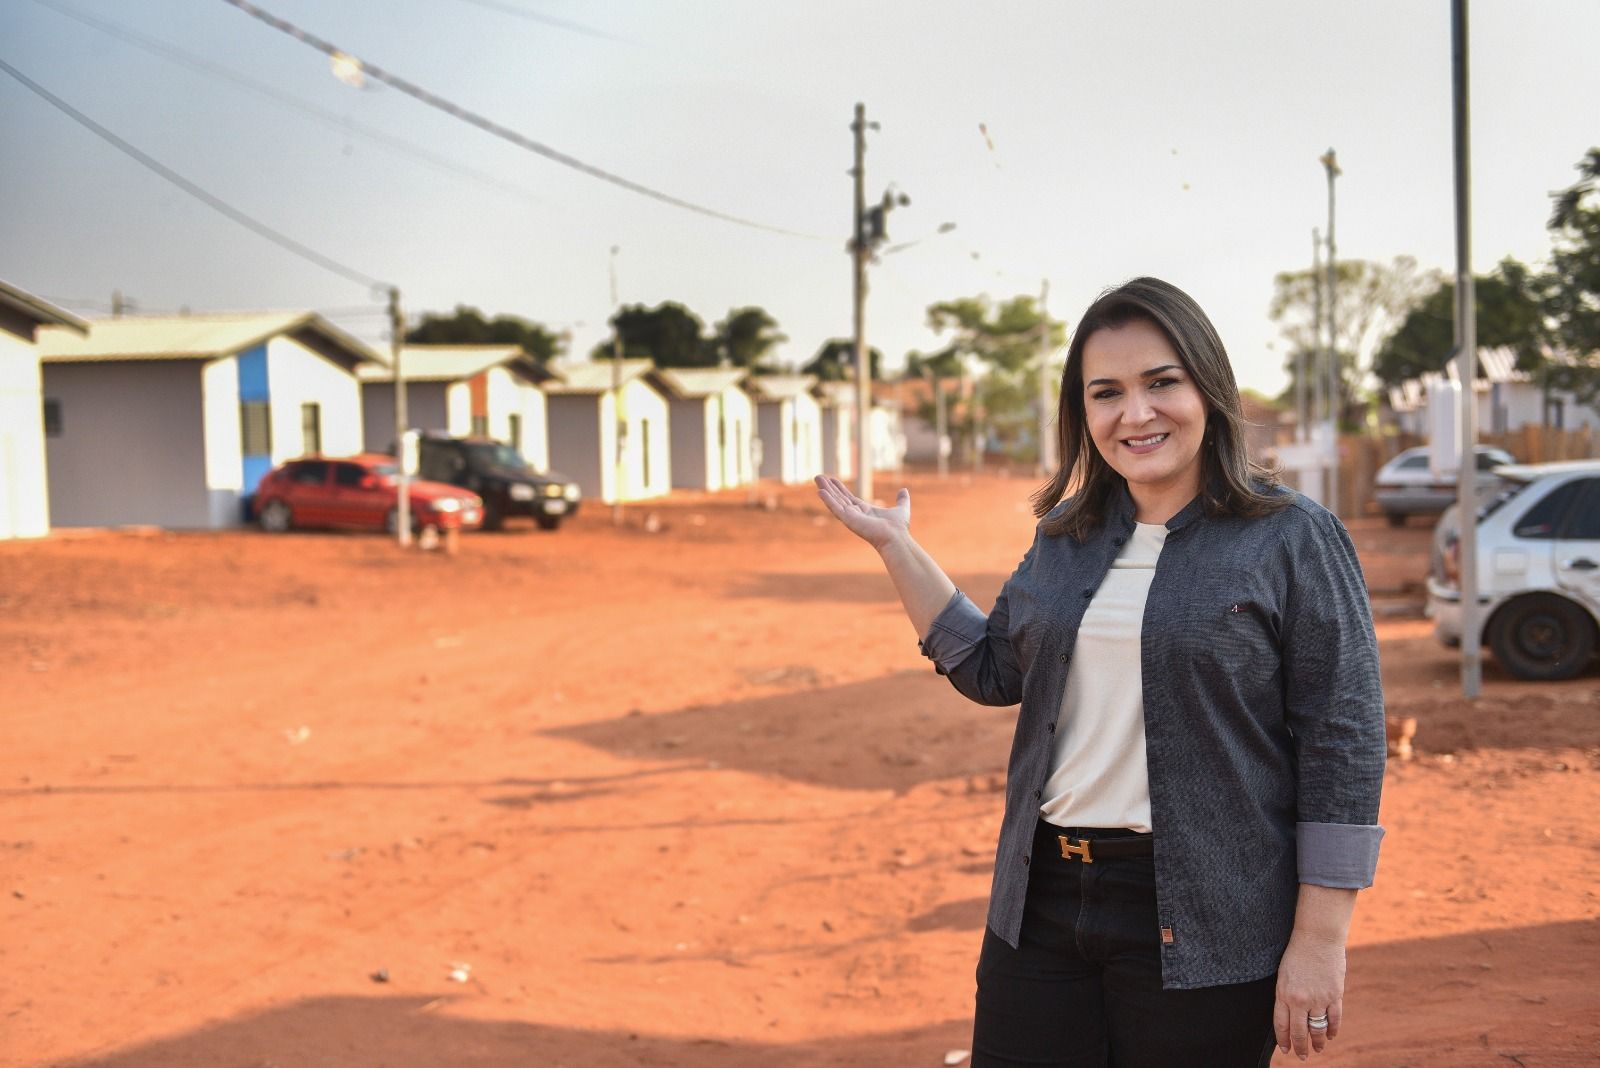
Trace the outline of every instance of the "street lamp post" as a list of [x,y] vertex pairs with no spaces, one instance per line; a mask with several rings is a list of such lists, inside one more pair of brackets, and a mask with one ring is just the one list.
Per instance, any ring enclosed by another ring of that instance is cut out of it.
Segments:
[[1481,688],[1481,622],[1478,599],[1476,473],[1476,326],[1475,281],[1471,268],[1469,55],[1468,0],[1454,0],[1452,7],[1452,37],[1456,275],[1454,317],[1461,391],[1460,410],[1460,446],[1457,452],[1457,514],[1461,610],[1461,675],[1464,698],[1477,699]]
[[1327,293],[1328,359],[1327,367],[1329,507],[1337,516],[1339,510],[1340,486],[1338,444],[1339,411],[1341,406],[1340,375],[1337,333],[1336,251],[1335,234],[1335,180],[1342,172],[1338,165],[1335,150],[1331,147],[1320,159],[1326,171],[1328,195],[1327,250]]
[[619,321],[613,323],[612,386],[615,451],[613,467],[613,488],[612,519],[614,526],[623,523],[622,494],[625,472],[625,450],[627,427],[623,414],[622,381],[623,346],[620,334],[620,312],[616,260],[621,247],[614,245],[610,247],[609,270],[611,304]]

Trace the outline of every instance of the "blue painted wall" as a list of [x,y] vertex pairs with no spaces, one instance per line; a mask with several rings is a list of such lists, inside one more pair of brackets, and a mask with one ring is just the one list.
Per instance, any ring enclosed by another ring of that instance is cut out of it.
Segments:
[[[240,402],[270,402],[266,344],[262,344],[241,352],[237,356]],[[272,467],[270,453],[246,453],[242,461],[242,494],[247,498],[254,493],[261,480]]]

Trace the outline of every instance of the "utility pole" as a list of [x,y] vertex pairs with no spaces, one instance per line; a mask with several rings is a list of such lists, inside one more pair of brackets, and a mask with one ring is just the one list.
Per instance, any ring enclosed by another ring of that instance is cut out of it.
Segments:
[[1045,279],[1041,284],[1039,307],[1040,318],[1039,335],[1039,364],[1037,376],[1038,398],[1038,470],[1040,475],[1047,477],[1053,474],[1057,464],[1056,453],[1056,441],[1050,430],[1052,412],[1051,399],[1051,336],[1048,308],[1049,280]]
[[1335,231],[1335,179],[1342,173],[1338,165],[1334,148],[1330,147],[1321,160],[1326,170],[1328,189],[1327,267],[1328,381],[1327,385],[1329,449],[1328,460],[1329,479],[1328,498],[1330,512],[1339,513],[1340,487],[1338,444],[1338,430],[1342,395],[1337,332],[1336,256]]
[[[1296,353],[1296,391],[1297,439],[1302,442],[1308,440],[1312,412],[1320,412],[1321,388],[1307,381],[1307,354],[1303,349]],[[1313,227],[1313,264],[1312,269],[1314,321],[1313,344],[1317,344],[1322,336],[1323,317],[1322,296],[1323,279],[1321,265],[1321,237],[1319,228]],[[1308,391],[1312,397],[1311,405],[1308,409]]]
[[404,334],[404,324],[398,287],[390,286],[388,308],[391,332],[391,353],[393,377],[395,432],[398,471],[397,475],[396,534],[398,546],[405,548],[411,544],[411,525],[409,495],[409,477],[406,467],[406,436],[408,423],[405,384],[402,374],[402,349]]
[[1461,388],[1460,443],[1457,467],[1457,508],[1461,609],[1461,675],[1464,698],[1478,698],[1481,686],[1480,614],[1478,600],[1476,474],[1476,414],[1475,387],[1477,368],[1474,276],[1471,269],[1469,44],[1467,0],[1452,0],[1452,46],[1456,268],[1454,320]]
[[621,247],[613,244],[610,248],[609,270],[611,303],[619,320],[613,323],[612,389],[615,444],[612,524],[620,526],[623,521],[622,501],[624,480],[626,475],[625,454],[627,427],[623,410],[623,346],[620,334],[620,308],[618,291],[616,259]]
[[873,475],[870,445],[870,420],[872,404],[870,360],[865,336],[866,260],[870,252],[865,223],[865,175],[864,166],[866,122],[864,103],[857,103],[851,128],[854,136],[853,192],[854,224],[851,248],[853,263],[853,337],[857,392],[857,496],[870,504],[873,494]]

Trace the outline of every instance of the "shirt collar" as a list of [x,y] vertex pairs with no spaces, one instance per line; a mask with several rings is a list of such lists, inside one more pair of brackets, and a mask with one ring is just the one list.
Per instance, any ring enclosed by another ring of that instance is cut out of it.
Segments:
[[[1111,501],[1110,514],[1124,529],[1131,529],[1134,523],[1135,506],[1125,482],[1119,479],[1116,490]],[[1168,532],[1176,531],[1200,516],[1203,512],[1205,493],[1197,495],[1164,524]]]

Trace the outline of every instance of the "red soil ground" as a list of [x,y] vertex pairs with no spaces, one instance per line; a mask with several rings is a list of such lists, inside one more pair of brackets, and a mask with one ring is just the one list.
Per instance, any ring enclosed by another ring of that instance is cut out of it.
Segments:
[[[1012,715],[968,704],[927,666],[873,555],[824,516],[809,487],[791,487],[772,511],[747,507],[742,492],[631,508],[620,530],[596,507],[553,536],[527,528],[464,537],[459,556],[399,552],[377,537],[337,535],[96,533],[0,546],[0,1064],[82,1068],[360,1066],[929,1066],[964,1048]],[[1454,655],[1436,644],[1418,610],[1428,531],[1353,523],[1376,599],[1390,711],[1419,718],[1416,760],[1390,766],[1382,819],[1389,829],[1376,886],[1362,895],[1351,942],[1346,1031],[1317,1062],[1370,1067],[1595,1065],[1600,1044],[1600,671],[1563,684],[1514,683],[1489,662],[1481,701],[1461,701]],[[918,536],[962,586],[987,605],[1031,539],[1027,479],[911,477]]]

